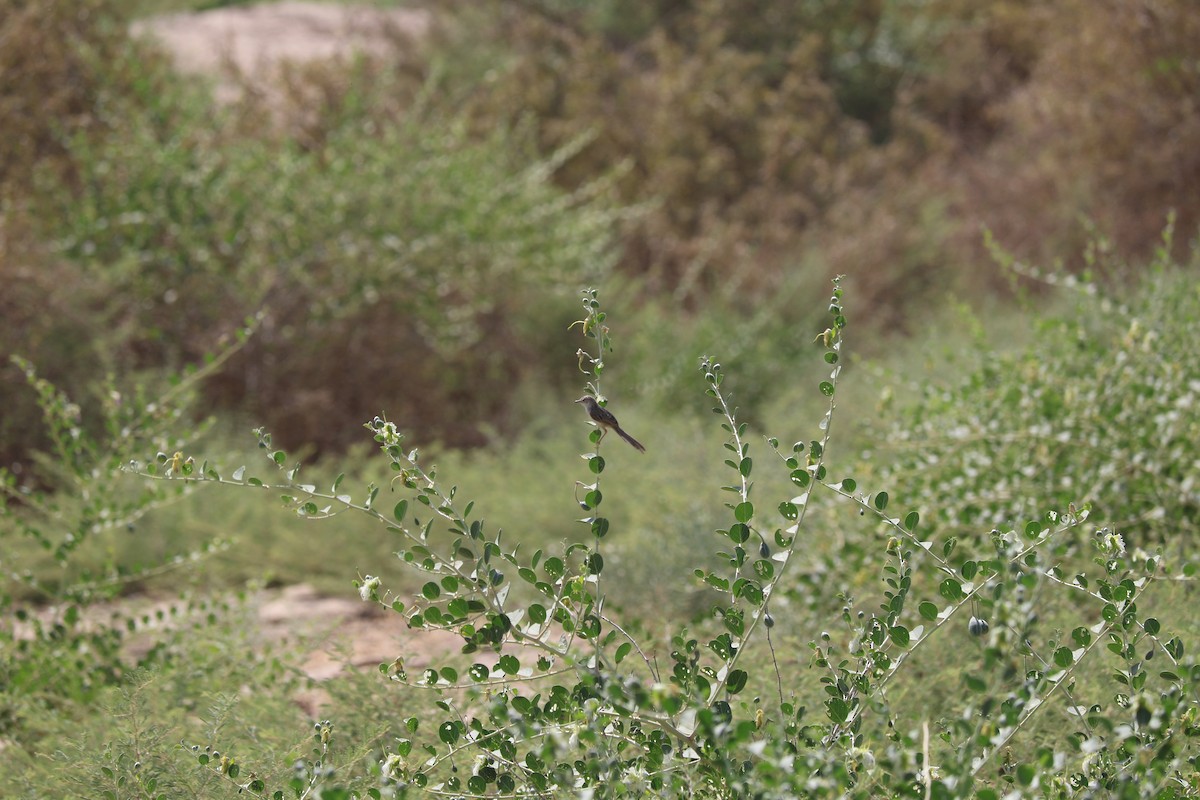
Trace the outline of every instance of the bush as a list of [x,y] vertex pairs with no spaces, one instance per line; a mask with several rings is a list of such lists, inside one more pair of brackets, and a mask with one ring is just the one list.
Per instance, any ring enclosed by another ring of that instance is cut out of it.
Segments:
[[[891,334],[913,320],[906,310],[952,291],[970,295],[1008,291],[987,272],[967,268],[979,254],[978,224],[993,226],[1020,254],[1055,254],[1080,237],[1079,215],[1097,217],[1122,251],[1135,251],[1171,204],[1188,231],[1197,219],[1187,177],[1193,169],[1196,55],[1186,0],[1161,3],[1151,11],[1119,3],[807,3],[535,2],[449,5],[427,41],[370,58],[292,68],[276,94],[257,92],[233,108],[217,109],[203,87],[174,75],[149,47],[129,40],[121,4],[9,1],[3,19],[5,91],[0,279],[15,292],[1,301],[43,349],[7,339],[0,346],[35,358],[44,374],[75,393],[106,369],[173,367],[193,360],[267,301],[272,312],[251,351],[209,388],[209,399],[268,425],[289,445],[336,449],[350,441],[326,416],[337,406],[367,417],[386,404],[412,422],[417,439],[475,446],[529,422],[506,380],[563,387],[565,354],[543,324],[543,313],[568,322],[569,302],[553,287],[597,280],[617,261],[637,280],[630,296],[693,313],[720,303],[742,317],[840,271],[854,272],[865,323]],[[28,453],[34,408],[22,407],[6,418],[5,464]],[[82,295],[49,298],[45,274]]]
[[[568,192],[553,186],[552,177],[583,143],[571,142],[544,158],[531,154],[529,130],[518,123],[474,136],[459,116],[428,101],[438,91],[437,78],[373,81],[386,71],[387,61],[314,66],[307,77],[338,81],[340,103],[311,108],[303,127],[283,109],[278,124],[246,109],[219,110],[201,89],[164,69],[158,57],[123,40],[121,69],[97,74],[95,90],[84,97],[90,122],[56,132],[57,158],[35,162],[37,181],[21,195],[23,241],[40,241],[0,265],[22,286],[26,252],[65,274],[85,293],[62,303],[85,312],[83,324],[107,332],[93,338],[87,357],[122,371],[180,366],[194,360],[264,306],[268,310],[258,338],[207,389],[209,400],[268,422],[285,442],[334,450],[350,443],[325,417],[334,405],[365,417],[390,401],[414,421],[422,439],[462,446],[482,443],[495,432],[511,432],[526,422],[509,389],[513,374],[553,382],[555,376],[538,370],[549,347],[558,362],[562,355],[540,330],[544,313],[568,318],[570,304],[555,287],[603,277],[612,262],[611,231],[625,213],[611,202],[609,183],[602,179]],[[99,4],[85,20],[89,36],[124,24]],[[75,363],[49,363],[43,368],[55,376],[76,372]],[[36,354],[47,362],[75,355],[48,347]],[[20,458],[27,443],[13,442],[8,457]]]
[[532,116],[546,152],[587,131],[596,137],[558,176],[570,186],[627,162],[632,168],[620,186],[625,202],[652,205],[647,214],[622,230],[622,270],[640,277],[655,296],[668,293],[696,307],[735,286],[747,309],[772,296],[796,270],[819,268],[823,280],[842,271],[855,275],[866,322],[890,333],[912,322],[904,309],[937,300],[949,290],[974,296],[1007,293],[1006,285],[969,266],[981,259],[980,226],[995,229],[1021,256],[1046,261],[1061,253],[1079,251],[1088,232],[1080,218],[1095,219],[1127,255],[1151,247],[1164,213],[1176,208],[1184,231],[1195,229],[1200,211],[1187,188],[1195,167],[1197,51],[1189,0],[1170,0],[1149,10],[1131,3],[924,2],[846,3],[682,2],[631,3],[617,0],[589,4],[541,0],[459,9],[457,52],[499,53],[459,79],[483,130],[500,121]]
[[[178,549],[162,560],[133,563],[113,558],[113,536],[153,536],[137,529],[138,521],[152,509],[186,493],[190,487],[143,484],[137,488],[122,480],[121,470],[135,453],[150,447],[178,454],[183,447],[186,412],[200,381],[232,354],[232,347],[157,395],[144,387],[120,388],[114,379],[103,385],[92,402],[80,406],[38,374],[30,363],[16,359],[41,407],[52,449],[36,460],[37,469],[18,475],[0,469],[0,538],[6,539],[4,583],[0,585],[0,608],[5,612],[0,637],[0,736],[9,748],[36,750],[51,732],[61,733],[62,721],[79,714],[111,687],[124,685],[131,672],[170,661],[177,638],[204,610],[183,600],[143,616],[105,604],[151,576],[190,570],[204,557],[223,548],[221,541],[209,541],[190,552]],[[170,618],[178,626],[173,633],[155,635],[154,644],[132,656],[127,647],[130,636]],[[91,426],[84,426],[84,416],[94,416]]]
[[694,303],[733,278],[762,297],[778,284],[777,260],[794,241],[794,233],[817,219],[843,185],[847,162],[856,159],[866,147],[867,133],[862,125],[841,115],[834,92],[820,80],[822,52],[819,35],[795,36],[793,25],[820,17],[793,9],[780,24],[754,29],[759,4],[687,4],[679,11],[651,13],[616,2],[611,15],[613,26],[649,16],[654,22],[625,41],[621,35],[572,24],[572,16],[531,13],[538,4],[521,4],[481,23],[481,37],[501,35],[516,53],[495,87],[475,100],[476,113],[485,121],[534,115],[542,148],[553,149],[590,131],[595,140],[567,165],[560,179],[570,182],[586,181],[625,162],[631,167],[620,186],[626,201],[654,203],[647,213],[625,228],[623,262],[631,272],[645,275],[650,292],[675,292]]
[[[1169,605],[1195,570],[1158,551],[1128,546],[1120,531],[1104,526],[1083,537],[1091,509],[1028,488],[1049,509],[1000,522],[989,535],[948,535],[942,519],[962,502],[947,496],[930,513],[900,510],[887,490],[863,490],[853,477],[832,478],[829,449],[846,322],[841,287],[834,286],[828,327],[819,341],[829,375],[816,387],[829,403],[815,439],[787,447],[769,438],[767,458],[756,463],[746,427],[729,404],[724,369],[711,357],[702,362],[706,391],[727,435],[727,520],[717,534],[716,565],[694,573],[719,599],[695,631],[668,622],[669,646],[613,615],[606,561],[611,522],[603,511],[607,464],[596,429],[576,491],[583,534],[562,547],[527,553],[489,524],[408,447],[394,424],[378,417],[367,425],[392,466],[398,501],[371,484],[356,499],[338,478],[328,490],[299,482],[297,466],[260,431],[260,442],[278,478],[258,478],[242,466],[224,476],[211,464],[157,457],[140,467],[146,477],[240,485],[284,493],[287,506],[306,519],[365,513],[394,535],[400,561],[425,575],[423,587],[407,600],[390,590],[383,575],[363,575],[357,583],[362,599],[403,615],[411,627],[455,632],[467,660],[449,659],[411,670],[401,659],[379,666],[389,685],[430,699],[432,716],[407,710],[395,716],[384,752],[365,773],[337,768],[324,758],[334,737],[326,722],[317,726],[314,760],[303,763],[292,786],[296,792],[409,796],[428,791],[476,795],[603,791],[612,795],[997,797],[1011,791],[1066,797],[1101,791],[1117,796],[1181,795],[1194,779],[1194,660]],[[597,396],[611,345],[609,321],[592,292],[585,292],[581,329],[592,344],[581,360]],[[778,649],[770,633],[836,602],[841,620],[813,637],[808,661]],[[282,798],[284,785],[241,773],[251,754],[215,756],[215,741],[197,759],[234,789]],[[911,710],[900,696],[905,679],[917,679],[931,659],[961,679],[958,689]],[[845,554],[818,527],[837,511],[819,498],[841,497],[872,526],[845,534]],[[767,461],[786,474],[797,495],[763,503],[753,489]],[[1149,292],[1164,322],[1177,310],[1164,294]],[[1018,391],[1001,426],[1028,407]],[[883,583],[876,590],[852,573],[865,567]]]
[[146,76],[129,68],[146,54],[134,54],[125,31],[125,18],[118,13],[118,4],[108,0],[49,1],[2,0],[0,8],[0,70],[6,77],[0,95],[0,117],[5,135],[0,136],[0,200],[21,202],[31,189],[37,169],[49,167],[68,177],[71,173],[66,144],[76,132],[95,132],[105,125],[98,112],[107,105],[120,102],[135,91],[135,85]]
[[71,141],[105,134],[108,113],[118,118],[139,90],[152,97],[162,86],[147,63],[156,63],[150,53],[138,51],[125,34],[125,19],[110,0],[51,1],[3,0],[0,4],[0,73],[5,77],[0,89],[0,286],[0,314],[7,323],[0,331],[0,393],[7,402],[0,428],[0,464],[12,469],[28,469],[31,453],[49,446],[39,422],[41,412],[23,389],[24,374],[10,365],[9,356],[17,353],[39,365],[40,373],[76,396],[84,394],[114,363],[113,338],[96,334],[111,321],[100,312],[109,301],[104,284],[77,264],[65,260],[46,239],[34,198],[43,184],[71,184],[77,176],[70,152]]
[[920,398],[890,428],[875,437],[898,456],[880,478],[939,513],[928,520],[931,531],[960,538],[1030,516],[1037,503],[1090,503],[1093,521],[1122,532],[1131,546],[1168,548],[1177,559],[1189,556],[1182,533],[1200,525],[1200,501],[1190,466],[1195,463],[1200,417],[1191,413],[1200,379],[1189,345],[1200,333],[1200,293],[1196,292],[1195,259],[1187,269],[1171,268],[1172,230],[1168,228],[1154,263],[1136,289],[1032,269],[999,252],[1002,263],[1031,279],[1060,288],[1075,297],[1076,309],[1070,316],[1041,320],[1036,329],[1038,347],[1012,353],[976,352],[970,361],[979,364],[952,383],[910,387]]

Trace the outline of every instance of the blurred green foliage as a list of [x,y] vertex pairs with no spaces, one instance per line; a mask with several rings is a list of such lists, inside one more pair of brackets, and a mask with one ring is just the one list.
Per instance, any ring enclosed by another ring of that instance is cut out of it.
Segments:
[[975,536],[1031,513],[1030,497],[1045,498],[1062,507],[1069,502],[1093,504],[1092,521],[1122,532],[1129,542],[1150,550],[1162,546],[1181,559],[1189,554],[1179,534],[1200,525],[1200,501],[1194,471],[1194,444],[1200,437],[1200,415],[1194,414],[1200,380],[1191,345],[1200,333],[1200,293],[1195,258],[1182,272],[1161,261],[1150,266],[1139,290],[1114,295],[1095,285],[1052,273],[1035,275],[1077,294],[1077,308],[1071,316],[1046,319],[1036,325],[1036,346],[1007,355],[981,351],[957,382],[910,387],[919,400],[879,439],[890,443],[879,454],[889,465],[880,478],[942,511],[930,523],[931,529],[953,536]]
[[[564,288],[604,277],[612,262],[612,227],[620,216],[602,179],[566,192],[550,183],[555,171],[582,143],[539,157],[521,125],[501,125],[474,137],[452,110],[437,107],[434,78],[377,80],[385,65],[327,66],[326,75],[340,78],[331,105],[305,113],[303,129],[281,129],[250,104],[222,112],[194,83],[170,74],[146,46],[123,39],[123,21],[110,4],[68,10],[67,3],[29,9],[38,24],[118,39],[121,56],[83,62],[96,88],[81,90],[85,121],[64,130],[47,117],[40,134],[53,144],[52,152],[11,155],[34,166],[29,180],[14,172],[8,184],[10,230],[17,235],[0,266],[25,298],[47,286],[41,270],[64,271],[75,291],[60,297],[61,311],[27,302],[15,310],[25,324],[6,333],[5,352],[21,351],[55,377],[78,376],[71,388],[83,388],[99,364],[121,371],[176,367],[197,357],[250,313],[267,310],[259,337],[209,388],[210,400],[274,425],[286,439],[322,449],[347,444],[324,417],[336,406],[362,418],[386,406],[412,420],[424,438],[459,445],[480,444],[494,430],[511,431],[527,421],[506,390],[513,374],[546,376],[546,350],[562,355],[539,321],[558,306],[565,317]],[[21,431],[32,414],[13,391],[19,411],[7,420],[16,436],[4,443],[6,464],[26,453],[31,442]],[[61,352],[64,324],[95,333],[74,336],[85,353]],[[31,81],[16,101],[44,90]]]
[[[911,309],[936,304],[949,291],[973,301],[1008,287],[998,271],[982,268],[981,223],[1018,255],[1043,260],[1082,249],[1080,214],[1094,218],[1122,253],[1144,251],[1172,206],[1185,233],[1200,221],[1194,193],[1198,80],[1195,20],[1182,0],[1156,4],[887,2],[573,2],[557,0],[436,5],[430,35],[370,56],[289,66],[269,93],[247,79],[243,100],[218,108],[204,83],[175,76],[163,54],[127,35],[129,16],[166,7],[110,1],[4,2],[0,120],[0,276],[6,320],[0,351],[22,353],[76,395],[106,372],[176,367],[201,353],[260,307],[271,312],[255,344],[208,388],[210,401],[270,426],[285,441],[330,450],[348,444],[326,417],[336,407],[364,417],[387,406],[424,440],[475,446],[515,432],[532,420],[520,399],[546,386],[564,392],[564,288],[598,280],[619,266],[613,292],[642,315],[627,365],[651,402],[669,404],[679,382],[662,374],[663,328],[719,332],[736,320],[755,329],[739,367],[761,375],[746,402],[751,415],[773,399],[773,364],[801,338],[781,310],[838,271],[851,275],[869,327],[883,334],[913,328]],[[19,400],[3,421],[0,461],[12,464],[35,448],[35,409]],[[18,399],[19,375],[5,371],[0,386]]]

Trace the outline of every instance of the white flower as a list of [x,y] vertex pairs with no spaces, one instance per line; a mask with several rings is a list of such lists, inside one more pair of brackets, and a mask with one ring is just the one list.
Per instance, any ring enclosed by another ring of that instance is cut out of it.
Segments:
[[385,777],[393,779],[398,779],[401,775],[404,768],[404,762],[402,756],[395,754],[390,754],[384,762],[382,766],[382,773]]
[[381,583],[380,577],[367,575],[359,588],[360,597],[364,601],[378,600],[377,590]]

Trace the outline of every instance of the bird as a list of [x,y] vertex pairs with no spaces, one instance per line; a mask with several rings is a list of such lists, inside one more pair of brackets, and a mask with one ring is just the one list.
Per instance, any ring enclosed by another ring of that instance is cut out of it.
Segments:
[[574,401],[583,405],[592,421],[601,429],[601,440],[608,430],[613,430],[622,438],[640,452],[645,452],[645,447],[621,428],[615,416],[606,409],[600,406],[596,399],[588,395],[586,395]]

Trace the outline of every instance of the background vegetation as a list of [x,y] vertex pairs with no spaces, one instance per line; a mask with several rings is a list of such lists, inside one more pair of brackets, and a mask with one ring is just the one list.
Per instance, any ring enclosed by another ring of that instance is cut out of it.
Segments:
[[[1200,21],[1187,0],[1014,2],[539,2],[437,3],[428,39],[396,38],[388,53],[287,69],[276,94],[218,107],[205,83],[175,74],[165,53],[127,32],[134,16],[201,4],[0,0],[0,460],[4,490],[0,750],[4,796],[222,796],[254,782],[308,796],[398,792],[416,776],[384,769],[409,724],[437,731],[446,709],[394,711],[396,675],[359,674],[323,684],[330,724],[308,718],[293,698],[310,688],[295,651],[256,639],[252,589],[304,581],[345,593],[351,578],[382,575],[394,597],[422,591],[427,579],[391,559],[398,545],[368,514],[311,527],[253,491],[196,490],[207,457],[225,479],[260,450],[242,431],[262,424],[270,443],[317,460],[286,490],[305,517],[304,486],[389,484],[389,460],[369,456],[361,423],[384,411],[526,556],[580,539],[570,465],[579,451],[578,287],[597,285],[618,331],[603,381],[625,426],[649,446],[649,455],[605,451],[605,599],[666,666],[689,640],[719,640],[713,603],[765,614],[752,595],[723,595],[719,577],[731,534],[725,441],[694,365],[703,353],[719,357],[755,453],[756,530],[775,551],[765,509],[796,500],[787,444],[777,460],[761,437],[811,441],[829,399],[812,388],[831,368],[812,353],[832,275],[845,273],[851,326],[825,489],[804,519],[802,556],[772,600],[773,626],[747,643],[748,686],[727,710],[744,725],[712,737],[729,761],[708,757],[661,792],[1007,792],[1181,796],[1197,790],[1190,536],[1198,524],[1196,231],[1200,225]],[[919,622],[935,632],[889,681],[875,682],[862,659],[883,618],[886,634],[866,655],[895,658]],[[118,468],[161,452],[159,475],[193,480],[141,482]],[[1053,542],[1021,537],[1051,512],[1072,523]],[[879,494],[920,513],[921,533],[889,521]],[[863,703],[859,727],[840,728],[833,696]],[[763,708],[772,722],[769,753],[754,722]],[[242,773],[203,748],[235,748]],[[1024,716],[1030,700],[1057,692],[1060,702]],[[1051,663],[1069,674],[1069,690],[1050,689]],[[583,677],[570,687],[583,715],[590,690]]]

